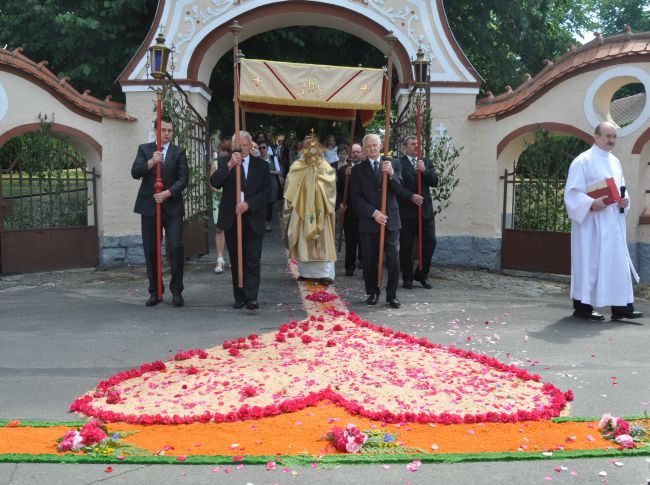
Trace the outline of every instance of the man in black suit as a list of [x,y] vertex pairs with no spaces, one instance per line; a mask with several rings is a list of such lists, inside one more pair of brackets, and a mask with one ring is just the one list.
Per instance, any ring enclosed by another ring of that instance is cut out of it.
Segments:
[[[218,167],[210,179],[210,185],[216,188],[223,188],[219,210],[217,225],[225,231],[226,242],[229,254],[235,302],[233,306],[237,309],[245,306],[251,310],[259,308],[257,299],[260,279],[262,243],[265,230],[265,222],[266,208],[271,199],[270,187],[271,181],[268,162],[249,154],[253,141],[249,132],[241,131],[240,136],[241,153],[233,152],[230,157],[226,156],[218,158]],[[242,214],[242,232],[244,287],[238,288],[237,228],[236,219],[238,214]],[[241,168],[241,194],[238,199],[236,192],[236,174],[234,169],[238,164]]]
[[[436,246],[435,227],[435,215],[429,188],[438,186],[438,179],[431,160],[425,159],[418,159],[418,144],[416,135],[409,135],[404,142],[404,149],[405,155],[400,158],[402,173],[402,183],[397,193],[399,205],[402,228],[400,235],[400,268],[402,273],[403,285],[404,289],[413,289],[413,280],[418,281],[425,288],[429,289],[433,287],[428,279],[431,261]],[[422,271],[414,270],[413,251],[414,242],[417,242],[418,232],[418,209],[421,205],[422,209]],[[417,172],[422,173],[422,196],[417,194]]]
[[[384,252],[388,277],[386,289],[386,301],[393,308],[400,308],[400,303],[396,295],[399,278],[399,243],[400,221],[399,208],[396,197],[401,181],[401,174],[399,161],[395,159],[380,161],[381,140],[378,135],[368,134],[363,139],[363,148],[369,159],[353,167],[350,183],[350,201],[359,217],[359,232],[360,242],[363,249],[363,273],[368,305],[376,305],[380,292],[378,283],[378,265],[380,230],[381,225],[385,226]],[[381,194],[383,173],[388,175],[388,184],[386,214],[381,212]]]
[[347,160],[345,153],[341,153],[341,147],[339,147],[339,159],[346,159],[346,165],[339,168],[337,172],[337,205],[339,212],[344,212],[343,221],[343,228],[345,239],[345,276],[352,276],[357,266],[357,260],[362,261],[362,251],[359,242],[359,218],[350,202],[350,195],[348,186],[348,196],[345,202],[343,200],[345,181],[346,175],[351,176],[352,168],[359,163],[362,151],[361,145],[357,143],[353,143],[350,150],[350,158]]
[[[180,147],[171,143],[174,127],[171,118],[163,115],[161,123],[162,150],[158,152],[155,142],[140,145],[131,170],[132,178],[142,180],[136,200],[134,212],[141,215],[141,224],[144,253],[149,284],[149,297],[145,306],[154,306],[159,303],[158,292],[156,217],[156,204],[162,204],[161,218],[165,233],[171,273],[170,287],[172,294],[172,303],[176,308],[185,305],[182,294],[183,286],[184,253],[182,230],[184,213],[184,204],[181,191],[187,186],[189,178],[189,168],[185,151]],[[154,187],[156,176],[156,166],[157,162],[162,162],[163,191],[155,195]]]

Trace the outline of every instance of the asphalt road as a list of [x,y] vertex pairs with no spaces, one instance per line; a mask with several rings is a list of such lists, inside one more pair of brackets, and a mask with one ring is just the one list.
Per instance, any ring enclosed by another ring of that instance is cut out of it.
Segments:
[[[149,361],[164,359],[182,349],[214,347],[225,339],[273,330],[278,324],[305,317],[296,284],[289,274],[277,227],[265,239],[259,311],[234,310],[229,273],[213,274],[214,254],[188,263],[185,278],[186,307],[178,309],[166,302],[154,308],[145,308],[146,280],[143,267],[124,268],[108,271],[76,270],[0,278],[0,419],[76,420],[66,409],[74,399],[106,377]],[[459,268],[433,268],[431,278],[434,288],[397,291],[403,307],[394,311],[384,305],[365,306],[361,272],[352,277],[338,276],[336,286],[351,308],[364,319],[421,336],[438,343],[449,344],[491,355],[505,362],[519,364],[562,389],[573,389],[575,396],[570,415],[586,416],[642,414],[650,403],[649,320],[630,322],[585,322],[572,318],[566,281],[506,275]],[[589,484],[599,483],[645,485],[650,476],[650,464],[643,458],[622,458],[623,466],[615,466],[610,458],[470,463],[447,465],[423,464],[417,472],[409,472],[403,464],[334,467],[330,469],[302,467],[289,474],[249,465],[228,475],[209,466],[117,465],[107,474],[104,465],[0,464],[0,484],[103,483],[147,483],[310,484],[521,484],[552,483]],[[646,301],[637,301],[637,308],[648,313],[650,306]],[[567,471],[555,472],[555,466],[566,466]],[[337,274],[344,274],[339,262]]]

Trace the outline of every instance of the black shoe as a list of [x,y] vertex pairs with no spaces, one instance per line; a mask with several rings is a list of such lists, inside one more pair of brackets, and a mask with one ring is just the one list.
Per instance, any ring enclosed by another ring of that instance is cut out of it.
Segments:
[[578,318],[599,321],[604,320],[604,315],[592,310],[592,312],[590,313],[585,312],[578,310],[574,310],[573,315],[574,316]]
[[150,307],[156,306],[156,305],[162,301],[162,299],[160,299],[156,296],[158,295],[151,295],[149,299],[146,301],[145,306]]
[[386,301],[391,308],[396,308],[394,309],[400,308],[401,304],[397,297],[393,298],[387,298],[387,300]]
[[234,305],[233,303],[233,308],[236,309],[240,309],[244,307],[245,306],[245,302],[243,301],[235,301]]
[[379,294],[377,293],[373,293],[369,295],[368,296],[365,301],[368,305],[375,305],[378,301]]
[[412,281],[404,281],[402,287],[406,289],[413,289],[413,285]]
[[645,313],[633,310],[632,311],[628,311],[620,313],[612,313],[611,318],[613,320],[631,319],[635,319],[644,317],[644,314]]
[[354,269],[346,269],[345,273],[346,274],[344,275],[349,277],[354,275]]
[[296,279],[299,281],[306,281],[306,278],[302,277],[304,276],[300,276]]
[[180,294],[176,294],[178,295],[173,295],[172,299],[172,303],[174,307],[183,307],[184,305],[184,299],[182,295]]
[[359,261],[357,265],[357,269],[361,269],[359,270],[363,269],[363,265],[362,261]]
[[433,285],[425,278],[423,279],[416,279],[424,288],[428,289],[432,289],[433,287]]
[[254,310],[259,308],[259,304],[257,300],[249,300],[246,304],[246,308],[250,310]]
[[319,283],[324,286],[327,286],[334,283],[334,280],[330,278],[325,277],[319,279]]

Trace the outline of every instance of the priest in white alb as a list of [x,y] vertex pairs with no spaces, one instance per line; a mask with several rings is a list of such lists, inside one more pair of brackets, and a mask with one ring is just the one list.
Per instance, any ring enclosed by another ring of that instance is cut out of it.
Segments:
[[613,179],[616,189],[621,192],[625,182],[620,161],[611,152],[615,145],[617,136],[616,126],[607,122],[602,122],[595,128],[594,145],[574,159],[570,166],[563,199],[572,222],[571,239],[571,296],[573,300],[574,316],[592,320],[603,320],[604,316],[593,308],[611,306],[612,320],[631,319],[643,317],[643,313],[635,310],[633,305],[634,301],[632,275],[638,280],[627,248],[625,216],[629,208],[630,200],[628,195],[623,196],[616,203],[606,195],[594,198],[587,194],[595,187],[606,185],[607,179]]

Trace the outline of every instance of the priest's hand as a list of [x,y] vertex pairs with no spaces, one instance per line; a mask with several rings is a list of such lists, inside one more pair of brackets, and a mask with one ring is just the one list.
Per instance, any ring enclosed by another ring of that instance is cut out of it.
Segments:
[[238,203],[236,207],[236,214],[239,215],[243,214],[249,210],[249,205],[247,204],[248,203],[244,201],[239,203]]
[[374,213],[373,214],[374,221],[381,225],[386,225],[388,219],[387,216],[380,211],[376,209]]
[[629,206],[630,202],[629,198],[625,197],[623,198],[621,198],[618,202],[619,207],[623,208],[627,208]]
[[230,170],[236,166],[241,165],[242,161],[242,154],[239,152],[233,152],[230,159],[227,164],[228,169]]
[[591,206],[591,210],[595,212],[597,212],[601,211],[606,208],[605,199],[607,199],[607,196],[603,196],[594,200]]
[[411,202],[416,205],[419,206],[421,206],[423,202],[423,197],[417,194],[413,194],[411,197]]

